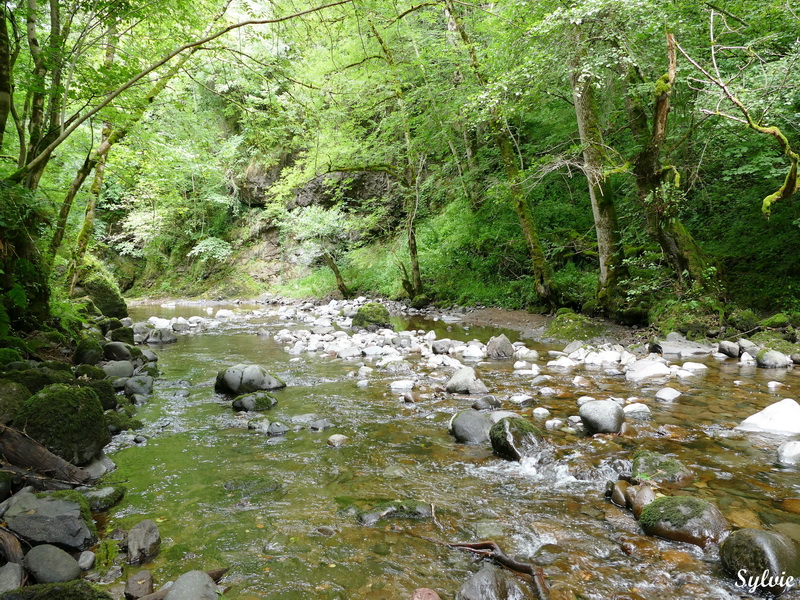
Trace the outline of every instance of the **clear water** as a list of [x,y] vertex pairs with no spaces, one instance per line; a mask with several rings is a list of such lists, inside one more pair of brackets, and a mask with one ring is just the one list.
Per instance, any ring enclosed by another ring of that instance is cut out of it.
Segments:
[[[151,400],[138,414],[147,424],[148,443],[112,454],[118,468],[110,479],[127,482],[128,495],[109,515],[107,526],[128,528],[145,517],[158,521],[163,540],[160,554],[148,566],[159,585],[188,570],[229,566],[227,599],[407,599],[417,587],[431,587],[448,600],[480,565],[471,556],[418,537],[452,541],[496,540],[509,554],[543,564],[551,586],[567,585],[584,598],[737,598],[742,596],[719,568],[716,552],[645,537],[631,516],[603,499],[604,486],[640,447],[674,453],[697,474],[697,481],[679,492],[712,499],[735,526],[774,527],[800,540],[800,518],[783,499],[800,497],[800,473],[773,465],[778,440],[733,434],[731,428],[747,416],[784,397],[794,397],[800,371],[768,372],[707,359],[708,372],[687,382],[671,382],[683,395],[669,404],[654,400],[658,386],[636,387],[601,370],[547,371],[559,395],[540,399],[556,418],[577,414],[576,399],[582,395],[640,397],[653,410],[653,420],[632,426],[625,435],[581,438],[557,431],[546,434],[556,450],[556,462],[544,467],[494,458],[490,448],[455,444],[446,428],[452,413],[472,403],[438,391],[448,374],[423,370],[426,385],[416,390],[417,404],[405,404],[389,391],[389,383],[405,374],[375,370],[367,388],[356,387],[356,363],[306,354],[295,360],[272,339],[254,335],[261,327],[273,332],[293,324],[269,316],[231,323],[216,331],[180,336],[178,343],[155,349],[163,375]],[[292,426],[291,418],[311,413],[333,421],[335,428],[319,433],[303,428],[277,440],[242,427],[228,400],[212,391],[217,370],[240,361],[261,364],[288,382],[275,408],[260,415]],[[433,505],[436,519],[385,519],[370,527],[359,524],[349,507],[367,508],[388,499],[416,499]],[[511,360],[479,364],[480,376],[498,398],[532,390],[528,379],[513,375]],[[487,340],[497,330],[464,328],[437,323],[397,321],[397,327],[434,328],[442,338]],[[141,306],[133,310],[133,318],[207,315],[204,306]],[[333,432],[349,436],[349,444],[334,449],[325,442]],[[776,378],[785,385],[774,393],[765,385]],[[582,374],[589,384],[576,387],[573,376]],[[182,388],[190,392],[188,399],[174,396]],[[247,482],[258,481],[256,488],[240,489]]]

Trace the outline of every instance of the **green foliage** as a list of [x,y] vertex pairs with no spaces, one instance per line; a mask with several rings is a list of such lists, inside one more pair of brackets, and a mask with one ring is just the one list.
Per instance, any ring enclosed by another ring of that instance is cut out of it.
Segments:
[[96,558],[96,568],[101,575],[105,575],[114,564],[116,559],[120,552],[118,542],[110,539],[102,539],[95,550]]
[[567,341],[578,340],[588,340],[599,336],[604,333],[604,328],[587,316],[576,313],[568,309],[567,310],[561,309],[557,315],[549,322],[545,329],[545,334],[549,337]]
[[21,361],[24,359],[18,350],[10,348],[0,348],[0,367],[4,366],[12,362]]
[[123,412],[119,412],[114,410],[109,410],[105,412],[105,422],[109,427],[116,428],[121,431],[136,430],[143,428],[144,424],[141,420],[135,419]]
[[202,260],[223,261],[230,257],[233,252],[231,245],[223,240],[215,237],[209,237],[197,243],[189,252],[187,256],[191,257],[196,256]]
[[79,284],[90,297],[99,310],[108,317],[123,318],[128,316],[127,307],[116,282],[110,272],[99,260],[92,256],[86,256],[84,263],[80,269]]

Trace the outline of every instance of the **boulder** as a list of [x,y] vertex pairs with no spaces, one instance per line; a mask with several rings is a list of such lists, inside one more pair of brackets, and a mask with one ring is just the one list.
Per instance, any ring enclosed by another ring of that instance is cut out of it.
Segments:
[[81,570],[76,560],[63,550],[50,544],[43,544],[34,547],[26,555],[23,563],[25,568],[34,578],[39,583],[60,583],[80,578]]
[[786,441],[778,448],[777,457],[778,464],[782,466],[792,466],[800,464],[800,441]]
[[133,526],[128,534],[127,542],[128,546],[127,551],[128,564],[141,564],[151,557],[157,552],[161,542],[160,534],[157,526],[151,519],[146,519]]
[[624,420],[624,413],[621,407],[614,400],[594,400],[582,404],[579,410],[579,414],[582,422],[590,434],[601,433],[619,433],[622,427]]
[[791,435],[800,434],[800,405],[793,399],[787,398],[769,406],[744,420],[736,428],[737,430],[754,432],[769,433],[780,435]]
[[470,409],[461,411],[455,414],[451,420],[449,426],[450,432],[458,442],[470,444],[478,444],[485,443],[489,438],[489,432],[494,423],[489,414]]
[[15,421],[16,426],[58,456],[78,466],[85,465],[93,459],[110,440],[103,415],[103,407],[96,393],[88,387],[76,388],[61,384],[56,384],[45,388],[24,402]]
[[774,350],[765,349],[760,351],[755,355],[757,366],[761,368],[772,369],[787,367],[792,364],[791,358],[781,352]]
[[364,328],[370,330],[376,330],[381,328],[392,329],[389,312],[382,304],[375,302],[370,302],[360,307],[352,320],[352,326],[356,328]]
[[123,342],[113,341],[106,344],[103,349],[104,357],[108,360],[120,360],[129,361],[133,359],[134,355],[130,345]]
[[78,284],[104,316],[120,319],[127,317],[128,313],[127,307],[117,284],[106,268],[99,263],[96,259],[90,258],[79,268],[79,279]]
[[488,394],[488,389],[477,376],[473,367],[463,367],[457,371],[448,381],[445,386],[446,391],[450,393],[465,394]]
[[542,432],[534,425],[521,417],[506,417],[494,424],[489,431],[489,437],[494,453],[503,458],[517,461],[527,456],[531,456],[543,447],[544,443]]
[[718,348],[719,352],[729,357],[734,358],[739,358],[740,349],[739,344],[734,342],[728,341],[720,341]]
[[528,586],[524,583],[520,577],[514,575],[491,564],[485,564],[479,571],[464,583],[456,595],[455,600],[533,600],[535,596]]
[[630,364],[626,370],[626,380],[633,382],[639,382],[649,379],[653,379],[669,377],[672,374],[669,368],[663,361],[652,359],[642,359]]
[[12,422],[16,416],[24,402],[31,396],[31,392],[23,385],[9,380],[0,379],[0,423],[6,425]]
[[82,550],[92,545],[95,540],[95,536],[88,506],[84,498],[77,492],[56,492],[38,496],[31,493],[22,491],[9,498],[4,518],[8,528],[22,538],[33,544],[51,544],[74,550]]
[[258,365],[248,364],[236,364],[236,365],[223,369],[217,375],[215,386],[215,392],[238,395],[262,390],[271,390],[285,388],[285,383],[262,367]]
[[125,600],[137,600],[153,592],[154,586],[152,574],[146,570],[141,570],[127,579],[124,591]]
[[[800,578],[800,563],[795,545],[791,539],[777,532],[747,528],[734,531],[720,546],[720,556],[722,564],[726,571],[739,582],[758,581],[754,589],[747,589],[751,593],[767,593],[779,595],[790,588],[785,584],[788,577]],[[769,573],[766,578],[762,577],[765,572]],[[782,581],[777,579],[783,575]]]
[[274,396],[264,391],[259,391],[239,396],[232,402],[232,409],[239,411],[259,411],[268,410],[274,407],[278,402]]
[[671,484],[680,485],[688,483],[693,477],[692,472],[682,463],[677,459],[647,450],[639,450],[634,454],[632,470],[633,478],[646,482],[661,484]]
[[725,536],[729,529],[728,523],[717,507],[705,500],[689,496],[662,496],[649,503],[642,511],[639,522],[645,533],[670,540],[689,543],[705,548],[710,543],[719,543]]
[[681,392],[673,388],[669,387],[665,387],[656,392],[656,399],[663,401],[669,402],[674,400],[681,396]]
[[489,359],[508,359],[513,357],[515,349],[506,335],[503,334],[490,338],[486,347],[486,354]]
[[112,341],[118,341],[126,343],[132,345],[134,344],[134,333],[132,328],[128,327],[120,327],[109,331],[109,336]]
[[23,583],[25,574],[22,566],[16,563],[10,562],[0,568],[0,593],[6,592],[21,587]]
[[177,338],[171,328],[165,327],[163,328],[155,328],[149,331],[145,340],[146,343],[151,344],[165,344],[177,342]]
[[434,354],[448,354],[455,344],[450,339],[441,339],[439,340],[434,340],[431,347]]
[[135,369],[133,363],[127,360],[114,360],[105,364],[102,368],[107,377],[114,379],[117,378],[128,378],[132,376]]
[[738,343],[739,349],[739,355],[740,357],[743,353],[747,353],[754,357],[759,351],[759,346],[753,342],[745,339],[741,339]]
[[480,398],[473,403],[472,408],[475,410],[492,410],[501,407],[501,402],[491,395],[487,395]]
[[206,573],[201,571],[189,571],[178,578],[169,589],[164,600],[218,600],[217,588],[215,583],[211,577]]
[[124,383],[124,393],[128,396],[140,395],[145,396],[150,395],[153,390],[154,381],[153,377],[146,375],[140,375],[131,377]]
[[104,354],[103,349],[97,341],[91,338],[84,338],[78,343],[72,358],[73,364],[79,365],[82,364],[95,365],[103,358]]

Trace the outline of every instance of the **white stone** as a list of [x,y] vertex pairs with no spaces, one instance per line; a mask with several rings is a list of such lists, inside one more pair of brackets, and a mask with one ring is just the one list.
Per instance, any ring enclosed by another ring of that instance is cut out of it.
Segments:
[[579,407],[588,402],[597,400],[596,399],[596,398],[589,396],[582,396],[577,399],[577,404]]
[[532,412],[533,416],[538,419],[547,419],[551,414],[549,410],[543,407],[537,407]]
[[516,361],[513,366],[514,370],[520,370],[529,369],[530,365],[528,362],[524,361]]
[[682,365],[682,369],[695,372],[698,371],[704,371],[708,369],[708,367],[702,363],[692,362],[686,362]]
[[337,447],[344,445],[350,439],[346,436],[341,434],[333,434],[328,438],[327,442],[328,446]]
[[628,365],[626,372],[626,380],[633,382],[639,382],[648,379],[661,378],[668,377],[671,373],[669,367],[662,361],[651,359],[643,359]]
[[778,449],[777,455],[778,463],[782,466],[792,466],[800,464],[800,441],[796,440],[784,442]]
[[369,386],[369,381],[367,380],[360,380],[357,382],[357,386],[360,388],[364,388]]
[[626,417],[640,419],[645,418],[649,418],[651,414],[650,408],[646,405],[642,403],[632,403],[624,407],[623,411]]
[[740,356],[739,361],[740,363],[745,364],[755,363],[756,362],[753,356],[748,353],[749,352],[745,352]]
[[413,380],[405,379],[403,380],[398,380],[390,382],[390,388],[394,391],[407,390],[414,389],[415,383]]
[[557,390],[551,387],[543,387],[539,389],[539,394],[543,396],[552,396],[558,394]]
[[773,390],[780,388],[780,387],[784,385],[780,382],[776,381],[771,381],[767,383],[767,385],[768,389]]
[[548,362],[546,366],[553,368],[564,368],[566,369],[575,367],[578,363],[571,359],[565,356],[562,356],[557,359]]
[[550,419],[545,422],[545,426],[546,430],[552,431],[556,431],[561,429],[565,426],[563,420],[559,419]]
[[787,398],[769,406],[744,420],[736,429],[744,431],[771,433],[781,435],[789,435],[800,434],[800,405],[793,399]]
[[234,317],[234,313],[232,310],[224,309],[219,309],[215,314],[215,318],[218,319],[224,319]]
[[509,399],[510,402],[516,404],[522,404],[533,399],[533,397],[529,395],[523,394],[513,394]]
[[485,353],[484,349],[478,346],[470,345],[465,347],[461,354],[463,358],[480,359],[485,357]]
[[666,401],[672,401],[681,396],[681,392],[677,390],[670,387],[666,387],[661,389],[657,392],[655,397],[659,400]]

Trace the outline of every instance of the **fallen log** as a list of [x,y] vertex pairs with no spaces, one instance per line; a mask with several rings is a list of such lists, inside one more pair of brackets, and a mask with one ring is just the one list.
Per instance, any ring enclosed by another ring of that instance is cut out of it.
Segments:
[[42,445],[22,432],[0,424],[0,457],[6,462],[20,469],[32,471],[40,475],[56,480],[66,482],[73,486],[90,483],[91,477],[88,472],[53,454]]
[[[170,589],[166,588],[142,597],[138,600],[163,600]],[[229,567],[224,567],[226,568],[215,569],[207,571],[207,573],[212,579],[216,583],[229,571]]]
[[7,562],[22,564],[24,555],[21,546],[19,539],[10,531],[4,527],[0,527],[0,552]]
[[74,482],[55,479],[27,470],[4,463],[0,463],[0,472],[10,474],[15,485],[30,486],[39,491],[65,490],[74,488],[76,484]]

